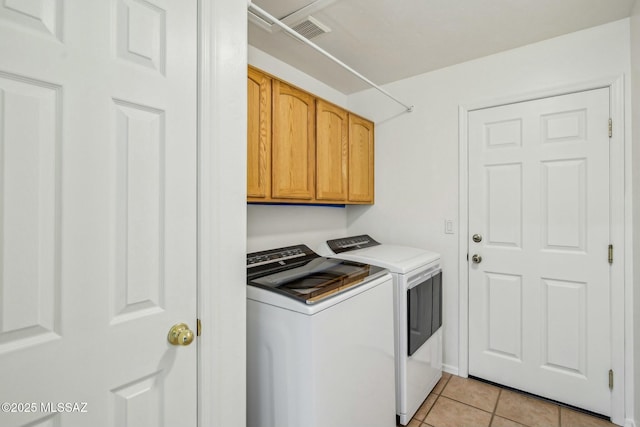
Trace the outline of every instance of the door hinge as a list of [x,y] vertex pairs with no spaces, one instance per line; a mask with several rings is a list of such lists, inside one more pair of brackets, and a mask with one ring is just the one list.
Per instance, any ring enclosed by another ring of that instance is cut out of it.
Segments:
[[609,264],[612,264],[613,262],[613,245],[610,244],[608,247],[608,260]]
[[612,136],[612,119],[610,118],[608,122],[608,133],[610,139]]
[[201,321],[198,317],[197,322],[197,327],[196,336],[201,336]]
[[614,380],[614,374],[613,370],[610,369],[609,372],[609,389],[612,390],[613,390]]

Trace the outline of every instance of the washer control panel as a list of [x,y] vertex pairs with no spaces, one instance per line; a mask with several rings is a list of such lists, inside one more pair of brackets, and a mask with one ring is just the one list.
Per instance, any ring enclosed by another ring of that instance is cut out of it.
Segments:
[[246,265],[247,263],[247,272],[248,278],[252,278],[256,276],[280,270],[287,269],[306,262],[319,256],[306,245],[301,244],[299,245],[247,254]]

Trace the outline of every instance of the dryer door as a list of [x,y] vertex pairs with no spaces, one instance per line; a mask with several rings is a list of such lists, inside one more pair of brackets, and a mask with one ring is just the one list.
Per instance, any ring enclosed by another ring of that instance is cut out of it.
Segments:
[[408,355],[410,356],[420,348],[442,324],[442,273],[438,272],[437,274],[424,279],[418,284],[410,287],[407,291],[408,340]]

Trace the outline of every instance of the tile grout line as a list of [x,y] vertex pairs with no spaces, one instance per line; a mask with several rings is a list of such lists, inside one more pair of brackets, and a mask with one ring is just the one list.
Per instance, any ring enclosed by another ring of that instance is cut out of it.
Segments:
[[[471,408],[488,413],[488,411],[461,400],[451,397],[442,395],[452,379],[454,375],[449,375],[443,383],[439,393],[433,393],[434,397],[433,403],[422,420],[419,420],[419,427],[430,427],[426,420],[429,415],[434,408],[441,397],[444,396],[445,400],[450,400]],[[491,384],[498,389],[498,393],[490,419],[489,426],[491,426],[495,420],[497,415],[497,409],[501,398],[504,391],[510,391],[509,389],[497,384]],[[563,405],[546,400],[546,403],[550,404],[556,407],[558,411],[557,416],[558,427],[562,427],[563,413]],[[516,390],[513,392],[532,400],[532,401],[545,402],[545,399],[537,396],[532,396]],[[530,426],[527,424],[523,424],[519,421],[517,421],[508,416],[500,415],[500,417],[523,426],[524,427]],[[585,414],[584,415],[589,416],[589,414]],[[612,424],[609,425],[616,427]]]
[[420,426],[418,427],[423,427],[423,424],[428,426],[426,419],[435,406],[440,397],[442,396],[445,398],[471,408],[487,413],[491,415],[490,422],[488,427],[490,427],[493,420],[495,412],[497,409],[498,402],[500,397],[503,390],[501,387],[496,387],[498,390],[498,396],[494,405],[493,412],[490,412],[484,409],[480,408],[468,403],[449,396],[443,396],[443,392],[444,392],[448,384],[454,376],[450,375],[449,377],[443,385],[439,393],[433,393],[436,397],[433,403],[430,408],[425,415],[424,419],[420,421]]
[[489,425],[489,427],[492,426],[494,418],[495,418],[497,407],[502,393],[502,389],[500,387],[498,390],[498,395],[494,406]]
[[440,397],[441,397],[442,393],[448,384],[448,383],[452,377],[453,376],[449,376],[446,380],[446,382],[444,383],[442,388],[439,393],[435,394],[436,398],[431,406],[425,415],[424,419],[420,421],[421,425],[423,424],[426,425],[426,420],[430,412],[432,411]]
[[558,410],[558,427],[561,427],[562,425],[561,407],[558,405],[557,404]]
[[[441,396],[444,398],[473,409],[492,415],[494,414],[483,408],[481,408],[472,404],[458,399],[450,396]],[[435,406],[435,401],[432,407]],[[499,390],[500,394],[501,390]],[[493,415],[492,417],[491,419],[493,419]],[[494,410],[495,412],[495,407]]]
[[[499,416],[503,418],[523,426],[526,427],[532,427],[528,425],[530,424],[525,424],[521,422],[511,418],[504,415]],[[558,408],[558,423],[557,427],[562,427],[561,424],[561,405],[555,404],[551,404]],[[499,391],[499,395],[498,400],[499,400],[503,391],[508,390],[499,386],[498,385]],[[539,401],[543,400],[536,397],[529,396],[525,396],[533,400]],[[496,408],[494,410],[494,414],[497,409],[497,402],[496,404]],[[520,393],[518,392],[516,391],[516,393]],[[492,416],[492,420],[493,422],[493,418]]]
[[437,394],[433,393],[435,397],[435,399],[433,403],[427,412],[422,420],[420,420],[420,426],[418,427],[422,427],[424,425],[426,425],[426,420],[429,414],[432,410],[438,400],[440,396],[440,394]]
[[426,420],[429,414],[433,409],[435,406],[441,395],[441,393],[440,393],[436,395],[436,398],[433,404],[429,409],[425,415],[424,419],[421,422],[421,426],[422,424],[427,425]]
[[[481,408],[465,401],[459,400],[453,397],[449,396],[443,396],[444,398],[471,408],[491,415],[490,422],[488,427],[490,427],[493,421],[495,413],[497,409],[498,402],[502,392],[504,389],[498,386],[494,386],[498,391],[498,395],[492,412],[483,408]],[[443,388],[439,396],[442,395],[445,390],[446,385],[450,382],[453,377],[453,374],[447,382]],[[431,409],[430,408],[429,413],[435,405],[435,401]]]

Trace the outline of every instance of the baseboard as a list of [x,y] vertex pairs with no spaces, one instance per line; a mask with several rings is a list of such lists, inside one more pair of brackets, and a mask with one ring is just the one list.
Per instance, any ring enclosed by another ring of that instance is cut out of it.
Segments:
[[442,366],[443,372],[450,373],[450,374],[458,376],[459,374],[459,370],[457,366],[453,366],[444,364]]

